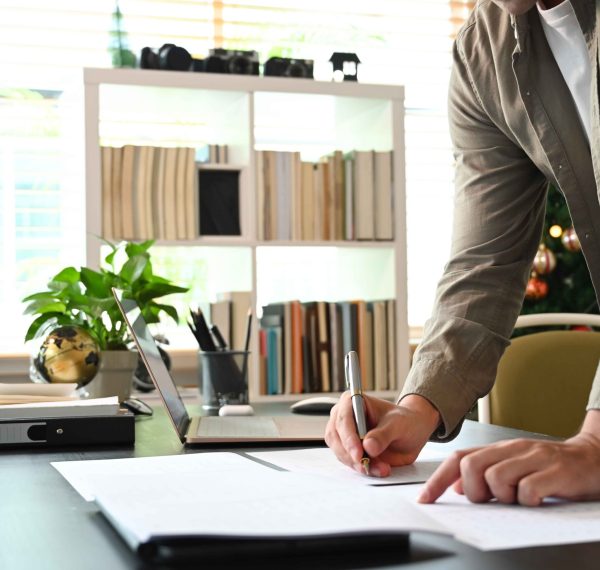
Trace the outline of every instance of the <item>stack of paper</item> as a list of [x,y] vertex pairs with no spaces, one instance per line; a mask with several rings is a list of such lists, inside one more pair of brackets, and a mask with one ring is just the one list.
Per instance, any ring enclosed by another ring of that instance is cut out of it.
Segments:
[[4,419],[49,417],[106,415],[116,413],[119,408],[118,397],[114,397],[87,399],[79,399],[76,392],[77,384],[73,383],[59,384],[46,384],[22,383],[12,384],[0,383],[0,420]]

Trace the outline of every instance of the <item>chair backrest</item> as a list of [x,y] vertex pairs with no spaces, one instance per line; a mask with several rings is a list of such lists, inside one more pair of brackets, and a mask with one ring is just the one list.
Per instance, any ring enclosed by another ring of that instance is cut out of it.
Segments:
[[[490,394],[479,402],[480,421],[567,438],[576,433],[582,422],[589,393],[600,358],[600,333],[581,331],[549,331],[531,334],[513,339],[500,361],[495,384]],[[530,315],[519,318],[517,326],[535,326],[541,324],[582,324],[600,325],[600,315],[573,315],[557,314],[553,315]]]

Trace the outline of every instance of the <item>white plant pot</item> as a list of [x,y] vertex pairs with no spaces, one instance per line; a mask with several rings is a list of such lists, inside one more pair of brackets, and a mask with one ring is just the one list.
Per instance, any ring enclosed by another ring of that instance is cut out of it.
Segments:
[[89,393],[89,398],[98,398],[112,396],[118,396],[120,402],[122,402],[130,397],[132,384],[133,373],[137,364],[138,358],[137,352],[111,350],[100,352],[100,364],[98,372],[94,378],[84,389]]

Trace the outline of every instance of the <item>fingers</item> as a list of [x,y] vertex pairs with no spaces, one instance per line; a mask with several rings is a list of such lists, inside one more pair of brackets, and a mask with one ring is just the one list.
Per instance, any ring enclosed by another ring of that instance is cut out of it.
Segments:
[[[454,452],[451,456],[442,463],[429,479],[425,485],[418,498],[418,502],[423,503],[433,503],[444,493],[446,489],[461,479],[461,462],[463,458],[482,448],[473,448]],[[464,489],[464,480],[461,483]]]
[[349,394],[345,393],[340,397],[340,401],[332,408],[329,421],[326,429],[325,438],[326,443],[334,452],[338,459],[347,465],[352,465],[359,464],[364,452],[363,447],[356,430]]
[[560,489],[560,479],[555,472],[556,452],[553,444],[547,443],[543,444],[529,440],[515,440],[481,448],[476,448],[456,452],[439,467],[425,486],[419,498],[419,502],[428,503],[434,502],[451,485],[457,493],[463,493],[471,502],[485,502],[495,498],[504,503],[519,503],[532,506],[540,504],[546,496],[555,495]]

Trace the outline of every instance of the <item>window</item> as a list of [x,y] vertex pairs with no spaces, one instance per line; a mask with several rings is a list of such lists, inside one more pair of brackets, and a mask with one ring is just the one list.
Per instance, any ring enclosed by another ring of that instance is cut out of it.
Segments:
[[[195,56],[201,57],[212,47],[258,50],[262,63],[271,55],[315,59],[315,78],[330,79],[329,56],[334,51],[354,51],[360,56],[359,81],[406,85],[406,137],[409,291],[409,324],[420,326],[430,313],[436,283],[447,255],[452,195],[452,159],[446,123],[446,88],[449,76],[451,40],[474,2],[455,0],[375,0],[362,2],[307,0],[301,4],[287,0],[120,0],[121,30],[126,31],[126,43],[136,55],[143,46],[157,47],[169,41],[185,47]],[[74,186],[78,157],[70,134],[77,116],[66,94],[78,78],[79,68],[111,66],[109,48],[116,40],[115,1],[101,0],[91,3],[61,0],[49,3],[38,0],[0,0],[0,264],[0,307],[11,326],[0,328],[0,352],[22,352],[21,338],[27,323],[19,300],[30,291],[40,289],[60,266],[84,264],[83,189]],[[435,199],[436,209],[428,207]]]

